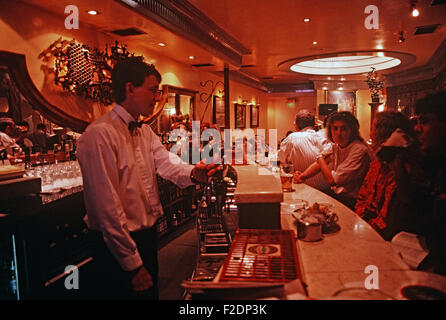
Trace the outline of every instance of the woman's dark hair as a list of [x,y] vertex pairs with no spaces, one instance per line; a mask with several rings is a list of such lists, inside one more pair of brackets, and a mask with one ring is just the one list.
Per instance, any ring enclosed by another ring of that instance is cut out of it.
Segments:
[[128,82],[131,82],[134,86],[139,87],[143,84],[145,79],[151,75],[155,76],[158,82],[161,82],[161,76],[160,74],[153,65],[145,63],[141,59],[137,58],[128,58],[118,62],[114,67],[111,75],[113,96],[115,100],[115,102],[119,103],[123,102],[126,98],[126,91],[125,87]]
[[446,89],[432,94],[427,95],[427,96],[416,101],[415,110],[416,115],[422,115],[430,113],[435,114],[441,122],[446,123],[446,106],[445,108],[446,100]]
[[388,139],[393,132],[398,128],[405,132],[407,135],[415,141],[417,140],[416,134],[414,130],[413,125],[410,120],[407,116],[400,112],[394,111],[385,111],[376,113],[372,127],[371,133],[372,137],[373,145],[373,149],[377,148]]
[[334,142],[331,131],[333,122],[338,121],[344,121],[351,130],[350,138],[349,140],[349,144],[355,140],[364,141],[359,132],[359,123],[355,116],[351,113],[347,111],[342,111],[338,112],[335,112],[329,115],[327,122],[327,131],[328,137],[330,141]]

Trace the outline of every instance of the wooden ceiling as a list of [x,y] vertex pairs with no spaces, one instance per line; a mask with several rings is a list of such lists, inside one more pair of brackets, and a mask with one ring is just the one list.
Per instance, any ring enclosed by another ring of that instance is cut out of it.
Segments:
[[[433,0],[419,0],[416,5],[421,14],[415,18],[410,15],[410,0],[377,0],[372,3],[379,8],[379,29],[365,29],[364,22],[368,15],[364,11],[372,2],[368,0],[279,0],[189,0],[190,4],[200,11],[248,50],[248,54],[243,54],[240,66],[229,63],[232,70],[237,69],[246,75],[251,76],[268,86],[273,86],[326,81],[341,81],[341,76],[332,78],[280,71],[277,65],[288,59],[348,51],[381,49],[385,51],[397,51],[414,55],[416,59],[412,64],[383,71],[383,75],[427,65],[446,37],[446,4],[440,0],[438,5],[431,5]],[[215,51],[209,50],[193,39],[187,39],[181,34],[139,14],[121,2],[131,3],[131,0],[119,1],[98,0],[94,2],[83,0],[23,0],[25,2],[63,16],[65,5],[74,4],[80,8],[82,22],[92,26],[102,32],[107,32],[113,29],[136,27],[146,32],[145,35],[133,36],[131,40],[178,61],[189,64],[211,64],[215,66],[200,68],[207,71],[221,71],[227,61]],[[434,33],[418,35],[414,35],[416,27],[439,24]],[[342,76],[346,82],[363,82],[364,75]],[[97,9],[101,14],[97,16],[89,16],[85,12],[90,9]],[[398,42],[403,31],[405,42]],[[166,43],[165,47],[157,46],[160,41]],[[188,60],[190,55],[194,56],[195,60]],[[304,18],[309,18],[311,22],[304,22]],[[128,37],[121,40],[128,43]]]

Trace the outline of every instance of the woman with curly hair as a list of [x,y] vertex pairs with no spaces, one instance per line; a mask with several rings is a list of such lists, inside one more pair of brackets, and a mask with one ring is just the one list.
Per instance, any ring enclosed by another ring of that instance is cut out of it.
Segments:
[[420,158],[418,142],[411,121],[401,112],[388,111],[376,114],[371,133],[372,141],[372,148],[376,156],[372,162],[359,192],[355,209],[356,213],[369,223],[385,240],[391,240],[393,236],[402,231],[413,231],[415,215],[414,207],[414,190],[417,182],[422,178],[421,167],[418,162]]
[[354,209],[357,195],[363,180],[368,170],[371,159],[371,155],[368,147],[364,142],[359,133],[359,122],[352,113],[345,111],[332,113],[329,117],[327,123],[327,132],[329,140],[334,143],[332,149],[326,149],[316,157],[315,162],[306,169],[303,173],[297,172],[294,177],[295,182],[299,183],[321,172],[331,188],[325,192],[343,203],[350,208]]

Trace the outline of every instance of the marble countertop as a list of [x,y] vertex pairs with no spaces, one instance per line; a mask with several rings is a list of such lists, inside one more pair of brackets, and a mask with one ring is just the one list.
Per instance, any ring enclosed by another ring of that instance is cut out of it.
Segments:
[[236,204],[245,203],[278,203],[283,201],[283,196],[280,179],[276,179],[274,175],[265,168],[254,165],[248,165],[244,166],[240,166],[236,167],[237,175],[237,186],[233,196]]
[[[394,249],[369,225],[346,206],[327,195],[305,184],[293,184],[294,192],[284,192],[284,203],[291,203],[296,200],[301,199],[307,201],[310,206],[315,202],[333,204],[333,210],[339,217],[338,224],[340,228],[337,232],[330,234],[324,234],[322,240],[315,242],[307,242],[296,239],[296,243],[303,282],[309,297],[316,299],[404,299],[401,293],[401,288],[408,285],[425,285],[446,292],[446,277],[425,272],[411,270]],[[293,229],[297,236],[295,220],[286,206],[282,204],[281,215],[282,229]],[[366,282],[368,287],[373,286],[374,289],[366,289]],[[372,274],[377,281],[372,282]]]

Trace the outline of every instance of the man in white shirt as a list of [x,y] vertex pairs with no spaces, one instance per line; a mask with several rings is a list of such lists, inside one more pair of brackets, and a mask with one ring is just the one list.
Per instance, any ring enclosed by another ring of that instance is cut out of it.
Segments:
[[327,124],[327,128],[328,138],[334,143],[331,152],[322,152],[316,158],[315,162],[306,169],[303,173],[295,174],[294,182],[306,182],[308,179],[321,172],[329,185],[331,186],[331,195],[353,210],[356,202],[357,195],[364,179],[368,171],[372,156],[371,152],[359,133],[359,121],[349,112],[344,111],[332,113],[329,117]]
[[15,133],[14,130],[15,124],[12,118],[6,117],[0,117],[0,151],[5,150],[8,155],[12,155],[13,153],[13,148],[16,148],[17,152],[21,152],[22,151],[20,147],[16,142],[16,141],[17,140],[12,137]]
[[[280,146],[279,154],[279,159],[281,163],[292,163],[295,171],[302,172],[313,163],[317,155],[326,150],[330,150],[331,144],[327,139],[320,136],[314,129],[315,121],[315,117],[313,113],[307,110],[303,109],[296,114],[294,126],[297,132],[292,133],[283,140]],[[320,172],[305,181],[305,183],[322,191],[330,187]]]
[[193,185],[195,180],[203,182],[216,171],[215,164],[206,165],[202,162],[194,166],[184,163],[176,156],[167,151],[149,126],[136,122],[140,115],[147,116],[153,112],[156,103],[166,104],[167,96],[167,87],[165,87],[161,99],[159,87],[161,76],[153,65],[149,65],[136,58],[131,58],[117,63],[112,72],[112,88],[116,103],[111,111],[101,117],[88,126],[78,143],[77,155],[82,171],[84,186],[84,196],[87,213],[85,220],[90,229],[100,231],[108,251],[103,249],[104,255],[98,257],[109,277],[107,290],[114,291],[116,295],[108,292],[112,298],[158,298],[158,268],[155,221],[164,213],[159,197],[156,174],[175,183],[182,188]]

